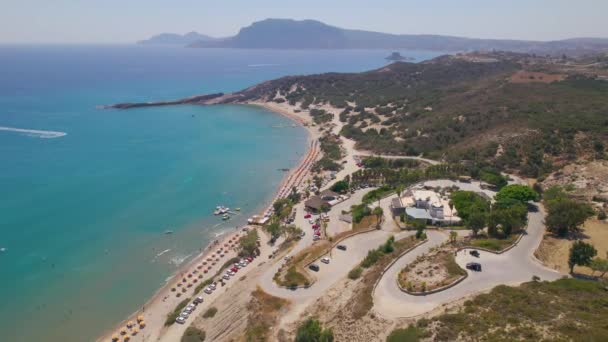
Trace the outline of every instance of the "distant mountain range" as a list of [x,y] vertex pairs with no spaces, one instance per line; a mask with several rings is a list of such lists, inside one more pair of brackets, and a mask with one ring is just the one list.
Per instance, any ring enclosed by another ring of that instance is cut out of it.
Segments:
[[[450,52],[463,51],[499,50],[543,54],[577,54],[592,53],[600,51],[608,51],[608,39],[602,38],[578,38],[546,42],[536,41],[486,39],[479,39],[437,35],[390,34],[359,30],[345,29],[332,26],[313,20],[267,19],[252,24],[241,29],[236,36],[219,39],[214,39],[206,36],[183,44],[190,47],[207,48],[282,49],[413,49]],[[168,40],[158,36],[144,42]]]
[[215,40],[215,38],[195,32],[190,32],[183,35],[172,33],[162,33],[158,35],[152,37],[146,40],[139,41],[138,44],[153,45],[181,45],[186,46],[194,43],[201,42],[207,42]]

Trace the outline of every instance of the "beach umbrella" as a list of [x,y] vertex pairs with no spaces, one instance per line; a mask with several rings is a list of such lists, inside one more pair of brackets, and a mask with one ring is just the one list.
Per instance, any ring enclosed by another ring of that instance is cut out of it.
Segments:
[[175,292],[176,290],[175,286],[174,288],[173,286],[171,289],[172,292]]
[[208,273],[208,270],[206,269],[202,272],[207,273]]
[[133,328],[132,333],[132,335],[136,335],[139,331],[137,328]]
[[119,340],[119,336],[115,334],[111,336],[113,337],[111,338],[113,342],[115,342]]
[[182,292],[186,292],[188,290],[186,288],[182,288]]
[[141,329],[145,328],[146,324],[146,323],[143,319],[140,323],[140,329]]
[[197,280],[199,279],[195,278],[193,279],[193,283],[195,283],[199,281]]
[[127,331],[125,328],[123,328],[120,330],[120,334],[122,335],[125,335]]
[[124,341],[129,341],[130,339],[130,337],[128,336],[124,336],[123,342]]
[[179,283],[178,282],[177,287],[181,287],[182,285],[183,284]]
[[140,322],[144,320],[144,316],[143,315],[139,315],[137,318],[137,321]]
[[207,262],[206,261],[201,264],[203,265],[207,265]]
[[198,278],[201,279],[203,278],[203,275],[201,274],[199,274]]
[[192,283],[188,283],[187,286],[188,288],[192,287]]
[[127,323],[127,327],[130,328],[134,325],[133,321],[128,321]]
[[180,297],[181,295],[182,294],[178,292],[176,295],[176,297]]

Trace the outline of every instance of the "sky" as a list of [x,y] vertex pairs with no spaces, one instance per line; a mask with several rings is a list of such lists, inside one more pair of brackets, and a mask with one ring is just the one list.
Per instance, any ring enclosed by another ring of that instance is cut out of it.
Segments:
[[184,33],[193,31],[218,37],[234,35],[242,27],[267,18],[315,19],[339,27],[402,34],[437,34],[478,38],[541,40],[552,40],[576,37],[608,37],[608,1],[603,0],[372,0],[151,0],[0,0],[0,43],[131,43],[162,32]]

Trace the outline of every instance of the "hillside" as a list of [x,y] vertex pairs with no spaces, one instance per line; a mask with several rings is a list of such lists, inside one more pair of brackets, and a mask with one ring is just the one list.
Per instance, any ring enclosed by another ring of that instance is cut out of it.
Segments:
[[326,104],[340,110],[340,120],[345,124],[340,134],[357,141],[358,148],[386,154],[424,155],[434,158],[453,160],[470,160],[533,177],[545,175],[556,168],[579,158],[603,158],[608,122],[604,114],[608,112],[608,82],[601,80],[607,73],[606,63],[597,63],[591,66],[577,64],[574,60],[564,61],[513,54],[498,53],[491,55],[473,55],[445,56],[420,64],[399,62],[377,70],[354,74],[331,73],[318,75],[287,77],[263,83],[240,92],[230,102],[256,100],[288,102],[296,108],[305,109],[316,108]]
[[147,45],[178,45],[185,46],[197,42],[207,42],[215,40],[215,38],[195,32],[190,32],[183,35],[172,33],[164,33],[157,35],[145,40],[139,41],[138,44]]
[[367,31],[346,29],[331,26],[315,20],[266,19],[252,24],[241,29],[235,36],[219,40],[209,41],[202,40],[189,45],[193,47],[218,48],[259,48],[282,49],[416,49],[438,51],[462,51],[501,50],[519,52],[531,52],[539,54],[583,54],[589,52],[608,50],[608,39],[579,38],[557,41],[546,42],[513,40],[477,39],[448,36],[423,34],[419,35],[403,34],[391,34]]

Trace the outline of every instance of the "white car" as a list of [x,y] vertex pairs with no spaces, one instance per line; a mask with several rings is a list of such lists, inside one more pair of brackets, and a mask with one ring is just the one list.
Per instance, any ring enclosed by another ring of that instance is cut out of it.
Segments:
[[311,218],[309,221],[310,224],[314,224],[314,219]]
[[186,322],[186,319],[181,316],[178,316],[175,320],[176,323],[183,324]]
[[317,241],[320,240],[320,236],[316,235],[313,236],[313,241]]
[[216,288],[216,284],[214,283],[213,283],[209,285],[209,289],[210,288],[213,290],[217,289]]
[[187,319],[189,317],[189,313],[188,313],[185,311],[184,311],[180,313],[179,317],[181,317],[185,319]]
[[227,274],[224,274],[222,278],[226,280],[229,280],[230,278],[231,277]]
[[330,259],[327,257],[323,257],[321,260],[321,262],[326,263],[324,264],[328,264],[330,263]]
[[214,291],[209,287],[208,287],[206,288],[205,288],[204,292],[208,294],[210,294]]
[[286,255],[284,258],[285,261],[287,261],[291,259],[291,256],[290,255]]
[[186,306],[186,309],[194,310],[196,309],[196,305],[192,304],[190,304]]
[[201,296],[199,296],[194,299],[194,304],[198,304],[203,303],[203,297]]

